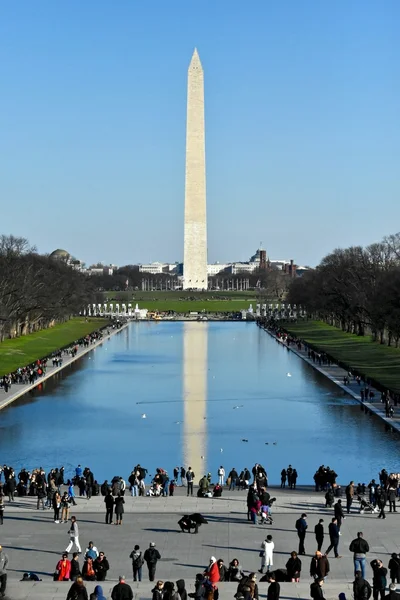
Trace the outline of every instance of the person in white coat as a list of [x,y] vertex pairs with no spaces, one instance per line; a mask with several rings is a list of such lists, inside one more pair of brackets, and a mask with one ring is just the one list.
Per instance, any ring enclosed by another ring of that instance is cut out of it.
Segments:
[[224,485],[225,471],[225,470],[222,465],[221,465],[219,469],[218,470],[218,477],[219,485],[223,486]]
[[261,547],[261,567],[259,571],[261,573],[263,573],[266,566],[268,572],[273,565],[273,557],[274,543],[271,535],[268,535],[266,539],[262,542]]

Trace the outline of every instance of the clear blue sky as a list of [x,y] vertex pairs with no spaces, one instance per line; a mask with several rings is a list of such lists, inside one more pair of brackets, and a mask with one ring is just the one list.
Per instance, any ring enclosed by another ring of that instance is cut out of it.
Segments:
[[247,260],[261,240],[271,258],[293,258],[300,264],[315,264],[334,247],[369,243],[400,229],[400,4],[397,0],[375,1],[265,0],[202,0],[138,1],[70,0],[66,2],[20,0],[2,4],[0,11],[0,164],[1,232],[26,236],[45,253],[60,246],[88,263],[99,260],[121,264],[159,260],[183,260],[184,166],[187,68],[195,45],[198,49],[205,71],[208,228],[209,261]]

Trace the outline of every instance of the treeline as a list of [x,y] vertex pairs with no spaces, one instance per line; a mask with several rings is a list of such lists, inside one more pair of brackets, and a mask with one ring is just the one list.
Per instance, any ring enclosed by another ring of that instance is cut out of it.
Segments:
[[45,328],[56,322],[60,322],[79,312],[85,304],[97,301],[98,297],[94,283],[90,278],[74,270],[63,262],[38,254],[35,247],[31,246],[25,238],[1,235],[0,240],[0,340],[26,334],[39,329]]
[[359,246],[335,250],[324,258],[316,269],[305,273],[302,278],[293,280],[289,289],[288,302],[292,304],[301,305],[306,309],[309,316],[320,319],[345,331],[361,335],[372,334],[373,338],[383,343],[399,345],[400,335],[400,233],[385,238],[379,243],[375,243],[365,248]]

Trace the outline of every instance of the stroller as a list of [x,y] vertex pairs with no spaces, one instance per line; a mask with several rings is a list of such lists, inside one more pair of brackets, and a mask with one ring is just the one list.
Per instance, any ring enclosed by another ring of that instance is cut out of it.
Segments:
[[148,496],[154,497],[158,497],[161,496],[161,489],[162,491],[161,485],[157,483],[153,483],[151,487],[149,489],[146,494]]
[[378,508],[373,506],[374,505],[360,496],[356,497],[360,503],[360,507],[359,512],[360,514],[364,514],[364,512],[376,513],[378,512]]
[[271,509],[272,505],[276,500],[276,498],[273,498],[269,500],[267,504],[262,505],[260,510],[261,518],[260,524],[267,524],[272,525],[273,521],[271,514]]

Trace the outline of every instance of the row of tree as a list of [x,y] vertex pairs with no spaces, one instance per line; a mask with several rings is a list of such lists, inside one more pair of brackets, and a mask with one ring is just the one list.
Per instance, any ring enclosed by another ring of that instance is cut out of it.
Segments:
[[98,300],[97,287],[93,279],[80,273],[64,263],[38,254],[35,247],[31,246],[25,238],[1,235],[0,240],[0,340],[26,334],[39,329],[45,328],[56,322],[64,321],[81,310],[84,305]]
[[302,305],[310,316],[321,319],[346,331],[361,335],[370,334],[382,343],[399,345],[400,336],[400,232],[364,248],[359,246],[335,250],[324,258],[315,270],[307,272],[300,278],[293,280],[290,287],[287,300],[292,304]]

